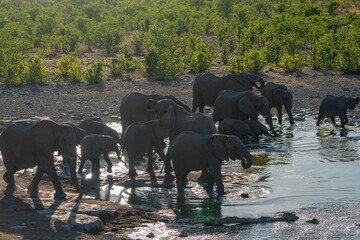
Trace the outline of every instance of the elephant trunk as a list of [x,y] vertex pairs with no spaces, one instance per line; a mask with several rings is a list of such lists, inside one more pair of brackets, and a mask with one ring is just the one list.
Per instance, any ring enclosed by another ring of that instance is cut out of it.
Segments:
[[[254,86],[258,89],[263,89],[265,85],[265,83],[263,79],[261,78],[257,78],[259,79],[254,80]],[[260,86],[257,86],[256,83],[257,82],[261,83],[260,84]]]
[[250,168],[252,165],[253,160],[251,154],[246,150],[245,154],[241,154],[240,156],[241,162],[242,167],[245,169]]
[[69,165],[70,171],[71,181],[76,190],[80,193],[81,196],[82,192],[79,185],[78,184],[76,170],[76,159],[77,159],[76,157],[70,158],[69,156]]

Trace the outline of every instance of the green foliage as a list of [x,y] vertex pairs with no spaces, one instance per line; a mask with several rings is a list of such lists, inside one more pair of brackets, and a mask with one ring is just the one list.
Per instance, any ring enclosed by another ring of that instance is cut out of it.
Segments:
[[110,23],[109,22],[105,22],[101,24],[100,24],[98,28],[98,38],[100,43],[102,47],[106,52],[108,54],[115,52],[117,46],[120,42],[122,36],[119,29]]
[[316,15],[320,15],[322,13],[322,9],[318,6],[314,4],[310,4],[303,6],[304,16],[307,17]]
[[220,16],[225,18],[229,18],[232,12],[233,7],[234,3],[234,0],[214,0],[215,8]]
[[214,47],[211,45],[206,45],[202,43],[198,44],[197,43],[196,49],[198,50],[192,51],[191,52],[191,56],[189,62],[187,66],[189,71],[194,73],[198,73],[207,72],[210,68],[212,64],[212,62],[214,58]]
[[303,71],[305,67],[305,59],[302,53],[299,53],[292,55],[286,53],[282,58],[282,59],[280,63],[281,67],[287,72],[292,73],[296,75],[300,75]]
[[253,49],[245,53],[243,57],[238,56],[234,56],[231,61],[231,63],[228,69],[230,72],[235,74],[241,72],[259,73],[262,72],[265,66],[265,59],[262,51],[253,50]]
[[101,59],[96,63],[91,65],[86,69],[85,76],[85,81],[89,84],[101,84],[105,83],[105,79],[103,75],[103,59]]
[[6,85],[11,86],[20,86],[25,84],[26,74],[25,56],[19,53],[15,53],[10,55],[5,56],[4,61],[7,64],[4,64],[3,71],[3,81]]
[[175,51],[175,49],[165,49],[161,50],[153,46],[145,56],[145,73],[155,81],[168,81],[175,80],[179,78],[183,67],[178,56]]
[[327,11],[330,14],[328,15],[333,15],[333,14],[339,7],[341,3],[339,0],[330,0],[325,3],[325,7]]
[[345,74],[360,74],[360,47],[356,47],[356,46],[352,47],[346,45],[339,53],[336,58],[335,61],[335,66],[337,70]]
[[139,35],[138,34],[134,34],[131,41],[131,45],[133,45],[135,50],[135,54],[137,55],[141,55],[143,52],[144,40],[144,36],[143,34]]
[[42,64],[41,56],[39,55],[29,60],[26,71],[25,75],[26,77],[26,83],[33,84],[40,84],[45,85],[43,84],[48,84],[49,74],[48,70]]
[[120,54],[118,58],[112,59],[111,65],[110,68],[111,69],[110,71],[112,75],[121,75],[127,71],[133,71],[141,68],[140,63],[131,59],[126,57],[125,54]]
[[229,52],[227,48],[223,47],[221,47],[220,53],[220,57],[223,64],[226,65],[228,64],[229,58]]
[[79,83],[83,81],[84,77],[84,74],[81,68],[82,64],[80,60],[79,62],[76,57],[73,56],[69,58],[65,56],[60,59],[60,60],[57,64],[57,69],[55,70],[56,76],[60,78],[62,82],[64,79],[68,79],[71,82],[75,82]]
[[277,65],[279,62],[283,54],[283,46],[282,42],[278,39],[273,39],[275,40],[266,42],[264,50],[265,57],[268,63],[273,63]]

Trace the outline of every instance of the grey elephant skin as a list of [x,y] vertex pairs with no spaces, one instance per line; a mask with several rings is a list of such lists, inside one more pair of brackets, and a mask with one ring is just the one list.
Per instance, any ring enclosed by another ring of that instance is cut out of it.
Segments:
[[60,125],[52,121],[47,120],[43,120],[33,125],[21,124],[13,124],[6,128],[0,137],[0,146],[5,166],[7,170],[3,177],[8,184],[7,189],[11,191],[15,188],[14,173],[22,169],[38,167],[36,174],[27,190],[32,194],[37,193],[37,187],[44,173],[48,175],[55,189],[55,198],[65,198],[66,195],[62,189],[54,164],[53,151],[60,150],[64,158],[69,164],[72,183],[81,195],[81,191],[77,181],[76,170],[76,162],[77,156],[76,152],[77,134],[75,129],[69,125]]
[[293,103],[293,98],[292,93],[288,90],[286,86],[282,85],[279,85],[271,82],[266,84],[262,92],[262,95],[266,97],[269,103],[269,105],[270,109],[274,107],[276,107],[278,114],[278,120],[279,124],[282,124],[282,106],[284,106],[287,113],[289,117],[289,121],[292,126],[294,123],[293,117],[291,112]]
[[219,134],[201,134],[187,131],[178,135],[170,146],[166,157],[172,160],[176,177],[176,181],[178,193],[184,193],[185,179],[189,171],[194,171],[203,170],[207,168],[209,172],[207,191],[210,194],[213,190],[214,182],[216,182],[218,194],[224,194],[224,186],[222,181],[221,172],[222,160],[228,160],[229,157],[233,159],[241,159],[242,167],[247,168],[251,167],[252,163],[252,156],[242,143],[238,137]]
[[135,160],[138,155],[142,153],[147,153],[148,159],[148,165],[146,170],[150,175],[153,180],[155,176],[153,168],[153,148],[160,157],[164,162],[165,156],[163,150],[163,139],[168,138],[168,132],[164,128],[160,126],[158,121],[153,120],[145,123],[134,123],[129,126],[125,131],[122,136],[122,148],[127,152],[129,159],[129,176],[131,180],[134,180],[136,175],[135,164]]
[[267,127],[257,120],[245,120],[244,123],[249,126],[251,133],[250,135],[256,138],[258,138],[262,135],[271,136],[269,132],[268,131]]
[[[202,134],[212,134],[216,132],[214,123],[211,118],[201,113],[191,113],[187,112],[184,108],[178,105],[172,100],[164,99],[166,100],[155,101],[157,100],[148,100],[147,103],[149,111],[154,111],[159,118],[159,125],[169,132],[170,146],[174,138],[180,133],[184,131],[193,131]],[[171,163],[165,159],[165,181],[170,181],[172,172]],[[203,172],[199,180],[207,179],[207,173]]]
[[322,119],[326,117],[330,118],[334,126],[336,126],[335,121],[335,116],[339,116],[339,117],[341,121],[341,126],[343,129],[348,122],[347,114],[347,110],[349,109],[353,110],[360,101],[360,98],[358,97],[355,98],[342,96],[338,97],[337,96],[327,95],[322,101],[319,108],[319,113],[317,121],[317,125],[319,126]]
[[153,112],[147,111],[147,107],[146,102],[151,99],[158,101],[164,99],[169,99],[173,101],[177,104],[182,107],[187,111],[190,112],[190,108],[186,105],[173,96],[171,95],[164,96],[157,94],[148,95],[139,93],[130,93],[123,98],[120,105],[120,112],[122,128],[123,132],[131,124],[136,122],[139,123],[143,123],[147,122],[151,120],[155,120],[155,116]]
[[250,91],[237,92],[230,90],[222,90],[219,94],[215,101],[213,117],[214,122],[220,122],[220,125],[223,119],[228,118],[244,120],[248,120],[249,118],[257,121],[259,114],[263,115],[272,132],[275,134],[272,121],[268,100],[263,96],[259,96]]
[[[252,90],[254,86],[258,89],[262,89],[264,86],[264,81],[262,78],[252,74],[244,73],[235,74],[227,75],[222,77],[218,77],[212,74],[208,73],[196,77],[193,86],[193,99],[192,112],[195,112],[198,107],[200,112],[204,112],[203,111],[205,105],[213,106],[215,101],[218,94],[221,90],[231,90],[241,92],[241,91]],[[259,82],[260,86],[255,85]]]
[[219,133],[229,135],[234,135],[240,138],[240,139],[245,138],[249,136],[252,136],[252,133],[250,128],[244,121],[235,119],[226,118],[220,123],[219,128]]
[[120,152],[118,147],[117,142],[113,137],[102,135],[92,134],[87,136],[82,140],[80,144],[81,148],[81,159],[80,157],[81,162],[78,170],[79,174],[83,172],[83,167],[86,160],[90,160],[92,163],[92,172],[97,178],[100,173],[100,156],[103,155],[104,159],[108,165],[107,172],[112,172],[112,163],[109,157],[109,152],[116,152],[118,158],[121,162]]
[[94,134],[111,136],[112,137],[120,144],[120,140],[118,132],[114,129],[110,127],[105,124],[91,120],[85,120],[79,124],[79,127],[83,129],[89,134]]

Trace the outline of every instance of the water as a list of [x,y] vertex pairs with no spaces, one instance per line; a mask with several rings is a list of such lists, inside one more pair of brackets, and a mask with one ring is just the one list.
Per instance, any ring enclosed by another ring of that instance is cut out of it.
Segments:
[[[225,161],[222,168],[226,195],[219,197],[215,196],[210,198],[206,193],[203,187],[191,181],[185,191],[185,197],[179,197],[175,188],[144,187],[132,188],[120,187],[118,176],[126,174],[127,170],[123,163],[119,162],[115,154],[109,155],[113,162],[113,174],[106,173],[106,163],[101,160],[101,182],[92,183],[90,171],[91,167],[89,160],[84,167],[84,175],[82,181],[88,198],[92,198],[128,204],[140,209],[148,210],[173,211],[172,215],[176,216],[177,220],[167,224],[162,223],[134,230],[131,237],[138,238],[145,238],[147,233],[152,232],[157,236],[176,237],[183,231],[195,238],[210,238],[217,239],[228,238],[265,239],[300,239],[304,238],[329,239],[336,239],[340,238],[353,239],[360,238],[360,227],[355,226],[355,222],[360,222],[360,129],[356,127],[350,127],[346,130],[334,128],[329,124],[324,124],[319,127],[315,126],[315,120],[311,116],[302,121],[297,122],[294,128],[288,127],[286,122],[283,128],[276,127],[279,137],[274,138],[268,137],[257,140],[244,140],[245,144],[253,156],[254,162],[252,167],[246,170],[242,168],[239,161]],[[222,217],[230,216],[249,217],[272,216],[279,211],[293,211],[301,218],[294,223],[272,223],[234,227],[230,228],[224,227],[205,227],[201,224],[195,223],[204,221],[211,216]],[[146,167],[147,160],[139,158],[137,169],[138,174],[143,173]],[[305,222],[315,217],[321,222],[317,226]],[[116,122],[108,125],[121,132],[121,125]],[[162,162],[155,161],[156,169],[161,169]],[[242,198],[240,193],[249,193],[249,198]],[[64,175],[67,171],[63,171],[60,175]],[[127,160],[125,154],[122,159]]]

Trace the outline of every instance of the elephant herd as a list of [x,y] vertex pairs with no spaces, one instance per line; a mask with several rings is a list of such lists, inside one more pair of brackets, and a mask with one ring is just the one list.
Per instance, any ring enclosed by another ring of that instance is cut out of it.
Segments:
[[[222,160],[240,159],[243,168],[250,168],[253,161],[251,155],[240,139],[249,137],[258,138],[262,135],[276,136],[270,111],[275,106],[278,116],[278,123],[282,125],[282,105],[289,116],[290,125],[294,124],[292,113],[293,95],[285,86],[270,82],[266,84],[262,78],[248,73],[242,73],[218,77],[212,74],[204,74],[196,77],[193,86],[193,101],[192,110],[173,96],[149,95],[138,93],[130,93],[123,98],[120,105],[120,115],[123,132],[120,138],[117,131],[101,123],[86,119],[77,126],[69,123],[59,124],[49,120],[43,120],[35,124],[15,123],[6,128],[0,136],[0,147],[6,171],[2,178],[8,183],[7,190],[12,192],[15,186],[14,173],[19,170],[38,166],[37,172],[28,188],[30,194],[37,193],[39,181],[46,172],[55,188],[55,198],[63,198],[67,195],[63,191],[55,169],[53,152],[56,151],[63,156],[63,161],[69,164],[72,183],[78,192],[82,194],[77,180],[76,169],[77,158],[76,145],[80,144],[81,150],[80,164],[78,172],[82,173],[84,163],[88,159],[92,161],[92,171],[98,178],[100,157],[102,154],[108,165],[107,171],[111,172],[112,164],[108,154],[113,150],[121,161],[118,143],[127,154],[129,159],[129,176],[132,181],[136,178],[135,160],[140,153],[147,153],[148,159],[147,171],[152,180],[156,179],[153,167],[153,149],[164,163],[166,182],[173,182],[172,172],[174,171],[178,193],[183,193],[188,172],[201,170],[199,181],[207,181],[207,191],[210,195],[216,182],[218,195],[225,193],[221,177]],[[321,101],[317,126],[324,117],[329,117],[335,127],[335,116],[339,116],[343,128],[348,122],[347,109],[354,109],[360,98],[328,96]],[[214,107],[212,117],[203,114],[205,105]],[[263,116],[271,132],[258,120],[259,115]],[[169,138],[169,146],[165,155],[166,139]],[[256,94],[252,91],[254,86],[262,94]],[[215,125],[218,121],[218,133]],[[195,112],[198,108],[200,112]]]

